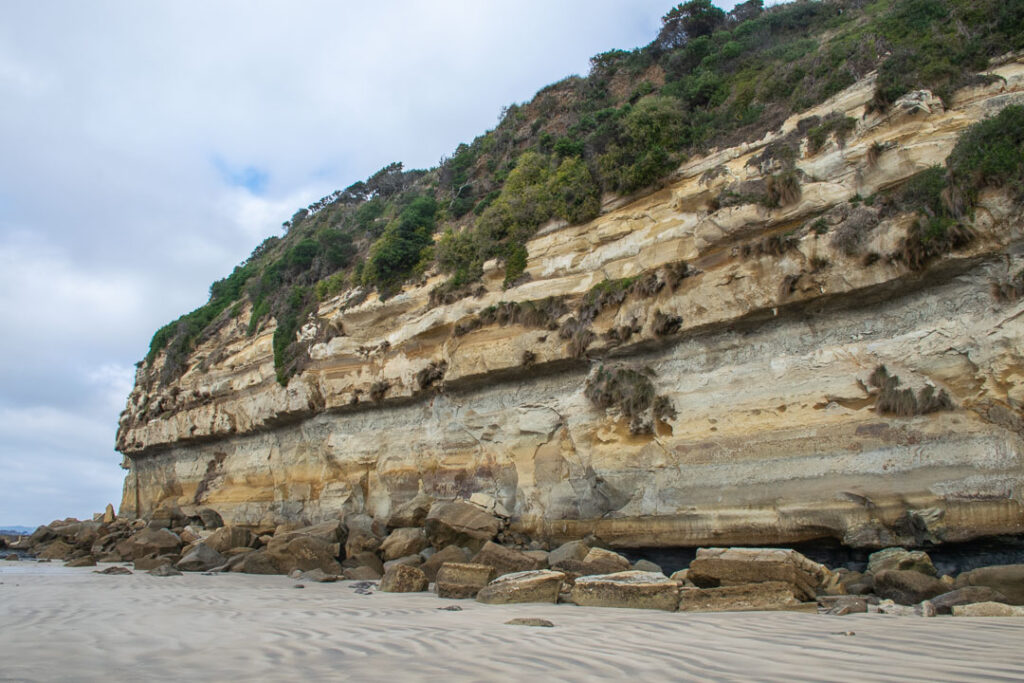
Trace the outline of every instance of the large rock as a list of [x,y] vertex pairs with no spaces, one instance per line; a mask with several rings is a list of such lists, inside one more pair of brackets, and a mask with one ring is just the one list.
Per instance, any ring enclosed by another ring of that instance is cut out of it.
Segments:
[[381,552],[385,561],[392,560],[410,555],[417,554],[428,546],[427,536],[423,528],[400,528],[394,530],[385,538],[380,547]]
[[478,549],[486,542],[494,539],[501,528],[502,524],[500,519],[465,501],[455,501],[451,502],[434,502],[425,521],[425,529],[429,542],[436,548],[442,548],[449,545],[458,545]]
[[43,550],[37,554],[38,559],[64,560],[70,557],[76,549],[62,540],[56,540],[51,543]]
[[208,571],[225,563],[227,559],[224,555],[211,548],[204,543],[199,543],[193,549],[183,556],[181,560],[175,565],[178,570],[185,571]]
[[693,588],[680,590],[679,611],[748,611],[779,610],[799,605],[802,601],[801,591],[788,581],[765,581],[743,584],[722,586],[715,588]]
[[404,565],[419,568],[423,563],[423,558],[418,554],[414,554],[387,561],[383,565],[385,575],[390,567],[398,565]]
[[828,571],[824,566],[810,560],[796,551],[784,549],[746,548],[703,548],[698,550],[695,558],[689,566],[688,578],[698,587],[707,588],[773,581],[782,581],[793,586],[798,597],[804,601],[814,599],[828,575]]
[[921,602],[948,592],[948,586],[939,580],[917,571],[909,570],[882,570],[874,576],[874,591],[880,598],[892,600],[896,603],[902,605],[915,605]]
[[346,558],[341,564],[344,569],[352,569],[360,567],[368,567],[375,571],[378,578],[384,573],[385,568],[379,557],[375,553],[368,551],[361,551]]
[[267,575],[285,573],[278,569],[274,561],[264,548],[263,549],[230,558],[233,562],[230,566],[230,571],[252,574]]
[[120,555],[130,560],[153,554],[157,555],[178,553],[182,547],[181,539],[176,533],[164,528],[151,528],[147,527],[133,535],[128,539],[118,544],[117,549]]
[[494,569],[489,566],[470,563],[445,563],[437,573],[435,584],[438,596],[443,598],[464,599],[475,597],[478,592],[489,583],[493,576]]
[[70,560],[65,563],[65,567],[88,567],[97,565],[97,561],[95,557],[91,555],[88,555]]
[[952,607],[952,615],[955,617],[1024,617],[1024,607],[1007,605],[1007,604],[995,602],[983,602],[956,606]]
[[532,570],[506,574],[495,579],[486,586],[480,589],[476,597],[477,601],[490,604],[534,603],[532,602],[556,603],[565,577],[564,573],[551,570]]
[[435,581],[437,573],[442,566],[446,563],[469,563],[471,559],[471,555],[466,549],[456,546],[449,546],[429,556],[420,567],[420,568],[431,582]]
[[910,551],[900,547],[889,547],[871,554],[868,560],[867,572],[875,574],[885,570],[893,570],[916,571],[931,576],[936,576],[937,572],[928,554],[922,551]]
[[427,578],[420,569],[406,565],[398,564],[390,567],[385,573],[381,580],[379,590],[383,592],[389,592],[402,593],[427,591],[429,584]]
[[342,574],[346,580],[373,581],[382,579],[382,573],[377,571],[373,568],[368,566],[359,566],[357,567],[344,569]]
[[160,577],[181,576],[182,572],[167,563],[151,569],[146,572],[150,575]]
[[473,563],[487,565],[495,569],[494,576],[540,569],[541,563],[521,552],[488,541],[472,560]]
[[677,609],[679,601],[679,589],[676,583],[664,575],[633,570],[604,575],[581,576],[577,578],[571,593],[572,601],[578,605],[588,606],[654,609],[673,611]]
[[176,555],[152,555],[135,559],[133,563],[134,567],[137,571],[144,571],[151,570],[164,565],[174,565],[182,558]]
[[337,559],[340,549],[339,543],[329,543],[319,538],[312,536],[300,535],[278,542],[276,536],[266,548],[266,552],[280,572],[286,574],[296,569],[304,571],[318,568],[329,574],[342,574],[342,569]]
[[582,540],[573,540],[565,543],[550,552],[548,556],[548,562],[549,566],[554,568],[565,562],[570,561],[582,562],[587,556],[590,551],[590,547]]
[[968,586],[986,586],[995,590],[1005,596],[1006,602],[1013,605],[1024,605],[1024,564],[1012,564],[984,567],[960,574],[957,578],[955,584],[957,588]]
[[51,527],[47,525],[43,525],[36,528],[34,532],[29,536],[26,543],[29,548],[56,539],[57,535]]
[[433,497],[421,492],[417,496],[396,508],[389,518],[387,524],[388,528],[422,527],[433,502]]
[[236,526],[222,526],[216,530],[203,541],[207,546],[216,551],[222,553],[230,549],[240,547],[246,547],[250,545],[253,539],[252,534],[248,529]]
[[974,603],[991,602],[1006,603],[1006,598],[1002,594],[987,586],[966,586],[937,596],[929,600],[935,609],[936,614],[950,614],[953,607]]

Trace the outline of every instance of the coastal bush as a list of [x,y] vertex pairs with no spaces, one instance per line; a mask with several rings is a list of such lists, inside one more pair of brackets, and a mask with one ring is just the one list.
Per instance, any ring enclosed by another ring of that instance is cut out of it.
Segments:
[[676,412],[669,398],[657,395],[650,377],[653,373],[649,370],[643,371],[621,365],[610,366],[601,365],[588,377],[584,387],[584,394],[593,405],[602,410],[613,409],[629,420],[631,434],[646,434],[653,433],[654,419],[661,420],[675,419]]

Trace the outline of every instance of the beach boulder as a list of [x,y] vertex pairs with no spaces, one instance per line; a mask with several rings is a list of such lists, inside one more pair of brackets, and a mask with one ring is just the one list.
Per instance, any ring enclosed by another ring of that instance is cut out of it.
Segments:
[[936,576],[937,572],[928,554],[922,551],[910,551],[900,547],[891,547],[872,553],[868,558],[867,573],[875,574],[887,570],[916,571],[931,576]]
[[974,603],[991,602],[1006,603],[1006,598],[1001,593],[987,586],[966,586],[937,596],[929,600],[935,609],[936,614],[951,614],[953,607]]
[[147,574],[158,577],[182,576],[184,574],[174,567],[168,564],[163,564],[147,571]]
[[477,601],[488,604],[508,604],[541,602],[542,603],[556,603],[565,577],[564,573],[550,570],[532,570],[506,574],[495,579],[479,590],[476,596]]
[[1000,565],[980,568],[960,574],[957,578],[955,584],[957,588],[969,586],[986,586],[1001,593],[1005,598],[1006,603],[1014,605],[1024,605],[1024,564],[1012,564],[1010,565]]
[[493,577],[494,570],[491,566],[469,563],[445,563],[437,573],[435,584],[438,596],[443,598],[464,599],[475,597],[479,590],[486,586]]
[[679,611],[724,611],[777,610],[801,604],[802,592],[791,583],[786,581],[766,581],[761,582],[723,586],[714,588],[693,588],[680,590]]
[[117,553],[123,557],[131,560],[153,554],[157,555],[177,553],[182,549],[182,543],[180,537],[169,529],[146,527],[126,540],[117,544]]
[[330,543],[318,537],[310,535],[290,535],[279,541],[276,535],[266,549],[268,555],[280,572],[286,574],[296,569],[304,571],[319,568],[329,574],[342,574],[342,569],[337,559],[340,550],[339,543]]
[[209,571],[226,563],[227,559],[224,555],[211,548],[204,543],[198,543],[175,565],[177,569],[183,571],[198,572]]
[[97,559],[91,555],[88,555],[69,560],[65,564],[66,567],[88,567],[97,565]]
[[548,563],[550,567],[557,568],[560,564],[570,561],[582,562],[589,552],[590,548],[583,540],[575,540],[563,544],[549,553],[548,558]]
[[368,567],[374,570],[378,579],[384,573],[385,568],[379,557],[375,553],[368,551],[360,551],[354,555],[346,558],[340,565],[346,569],[352,569],[360,567]]
[[253,539],[252,533],[247,529],[235,526],[221,526],[206,538],[203,543],[210,548],[218,552],[223,553],[230,549],[240,547],[247,547],[252,543]]
[[521,572],[540,569],[543,565],[535,559],[513,549],[502,546],[488,540],[472,560],[472,563],[486,565],[493,568],[495,577],[516,572]]
[[1024,617],[1024,607],[1007,605],[1007,604],[995,602],[982,602],[956,606],[952,607],[952,615],[955,617]]
[[604,575],[579,576],[576,580],[571,593],[571,599],[576,605],[587,606],[652,609],[676,611],[679,601],[679,589],[677,583],[661,574],[630,570]]
[[801,600],[814,600],[820,587],[828,581],[829,571],[824,566],[810,560],[796,551],[785,549],[763,548],[700,548],[689,567],[688,579],[701,588],[706,588],[764,582],[784,582],[792,585]]
[[70,557],[76,549],[62,540],[56,540],[49,544],[41,551],[36,554],[39,559],[58,560],[64,560]]
[[347,568],[343,570],[342,574],[346,580],[371,581],[375,581],[381,579],[383,573],[377,571],[373,568],[368,566],[360,566],[352,568]]
[[389,534],[381,544],[380,551],[385,561],[407,556],[417,554],[429,545],[425,531],[421,528],[408,527],[396,529]]
[[390,592],[401,593],[426,591],[430,584],[420,568],[399,564],[390,566],[381,579],[379,590],[383,592]]
[[950,588],[940,580],[917,571],[909,570],[883,570],[874,576],[874,591],[879,597],[890,600],[901,605],[914,605],[947,592]]
[[427,494],[419,493],[414,498],[399,506],[394,510],[388,519],[387,526],[392,529],[414,527],[422,527],[433,502],[433,498]]
[[253,552],[235,556],[229,560],[229,565],[230,571],[250,574],[265,575],[281,573],[277,568],[273,560],[265,550],[257,550]]
[[466,546],[472,549],[479,549],[488,541],[493,540],[501,529],[502,523],[498,517],[464,501],[434,502],[425,520],[425,531],[430,544],[437,548],[454,545]]
[[420,568],[431,582],[435,581],[437,573],[441,567],[446,563],[470,563],[471,555],[468,550],[457,546],[449,546],[430,555],[423,563]]

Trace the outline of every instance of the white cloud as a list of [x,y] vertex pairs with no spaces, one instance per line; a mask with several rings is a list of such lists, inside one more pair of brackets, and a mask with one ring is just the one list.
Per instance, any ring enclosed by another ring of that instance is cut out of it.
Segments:
[[[587,68],[590,55],[615,47],[630,48],[654,38],[660,16],[674,3],[663,0],[524,0],[514,3],[408,0],[379,3],[183,0],[159,3],[60,0],[6,5],[0,31],[0,311],[0,439],[1,523],[35,523],[62,514],[83,514],[119,497],[119,457],[111,451],[117,417],[132,377],[131,365],[145,354],[150,336],[158,327],[205,302],[210,282],[225,276],[295,210],[398,159],[410,168],[428,166],[495,124],[501,106],[529,99],[540,87]],[[70,505],[91,495],[85,510]],[[67,513],[53,510],[63,500]]]

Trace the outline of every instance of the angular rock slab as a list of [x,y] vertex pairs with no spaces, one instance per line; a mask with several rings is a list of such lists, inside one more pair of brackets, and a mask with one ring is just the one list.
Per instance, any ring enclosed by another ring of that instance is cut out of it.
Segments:
[[203,543],[199,543],[178,562],[175,566],[178,570],[185,571],[207,571],[225,564],[227,560],[225,556],[213,549],[207,546]]
[[983,602],[954,606],[951,614],[955,617],[1024,617],[1024,607],[1014,606],[996,602]]
[[917,571],[909,570],[883,570],[874,577],[874,591],[880,598],[893,600],[897,604],[908,606],[939,596],[949,591],[949,586],[937,579]]
[[418,553],[428,546],[427,536],[422,528],[397,528],[383,540],[380,548],[384,561],[389,561]]
[[443,598],[464,599],[475,597],[479,591],[487,585],[493,577],[494,570],[491,566],[468,563],[446,563],[438,570],[435,583],[438,596]]
[[701,548],[689,566],[688,579],[701,588],[781,581],[789,584],[795,588],[800,601],[813,600],[818,592],[818,587],[824,583],[829,573],[824,566],[810,560],[798,552],[787,549],[763,548]]
[[530,570],[501,575],[479,591],[476,597],[477,601],[488,604],[510,604],[539,602],[548,603],[556,603],[565,577],[565,573],[549,570]]
[[611,574],[583,576],[577,578],[571,594],[572,601],[578,605],[584,606],[653,609],[675,611],[679,602],[679,591],[677,583],[660,574],[631,570]]
[[438,572],[443,565],[447,563],[468,563],[471,559],[470,553],[464,549],[457,546],[448,546],[430,556],[420,567],[420,568],[431,582],[435,581]]
[[683,589],[680,594],[679,611],[763,611],[778,610],[801,605],[800,591],[787,581],[766,581],[760,582],[709,588]]
[[869,556],[867,569],[867,573],[876,574],[884,570],[899,570],[916,571],[931,576],[936,576],[937,572],[930,557],[924,551],[910,551],[900,547],[890,547],[873,553]]
[[411,592],[422,592],[428,590],[429,583],[423,572],[419,568],[406,565],[398,564],[390,567],[386,572],[380,582],[379,591],[384,592],[404,593]]
[[476,564],[484,564],[494,568],[496,576],[533,570],[541,568],[541,563],[519,551],[499,545],[489,540],[471,561]]
[[1005,596],[1007,604],[1018,605],[1024,605],[1024,564],[1010,564],[985,567],[966,572],[958,576],[955,584],[957,588],[968,586],[986,586],[997,591]]
[[501,528],[502,524],[500,519],[465,501],[454,501],[452,502],[434,502],[425,521],[425,529],[429,542],[436,548],[442,548],[448,545],[466,545],[475,549],[482,547],[485,542],[493,539]]

